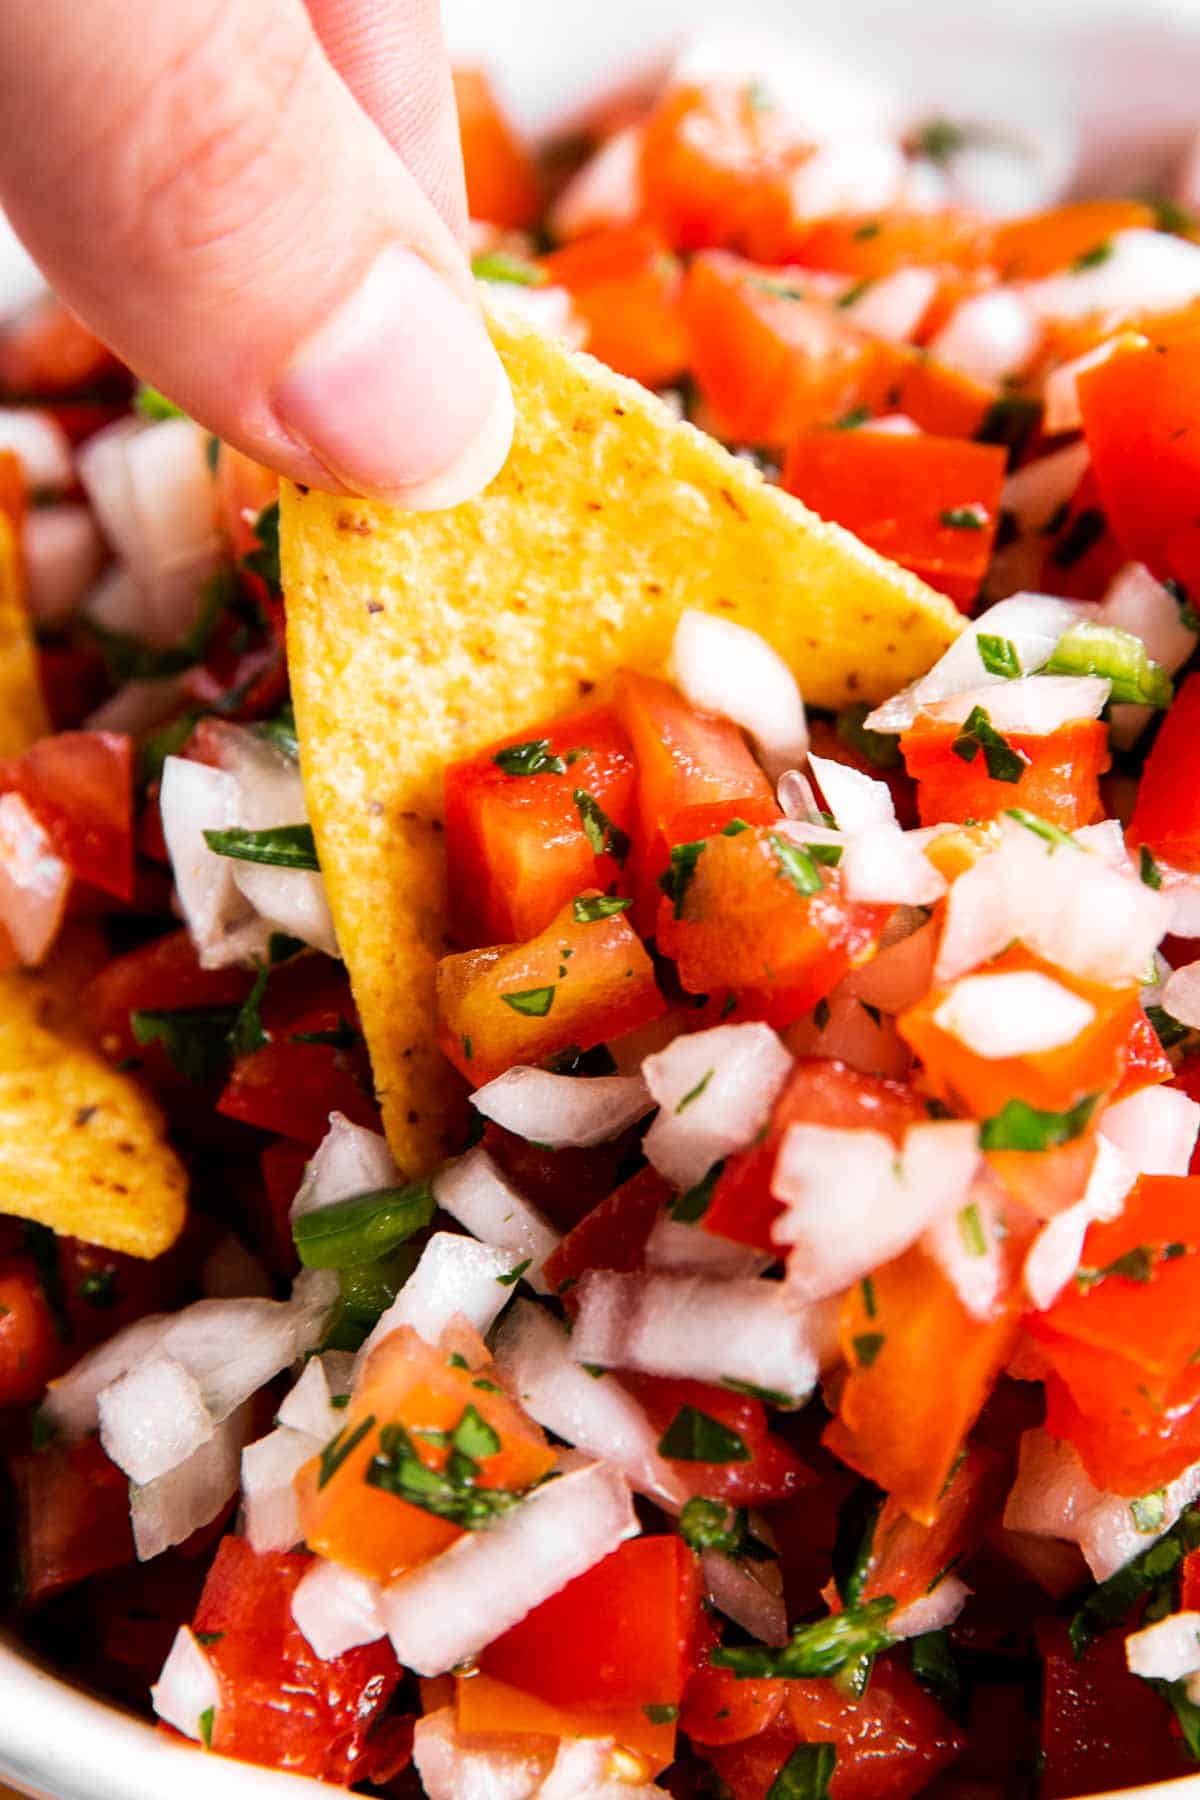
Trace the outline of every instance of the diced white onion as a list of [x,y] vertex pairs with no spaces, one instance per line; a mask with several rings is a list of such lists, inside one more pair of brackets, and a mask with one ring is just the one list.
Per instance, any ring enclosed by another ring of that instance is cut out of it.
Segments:
[[[1082,417],[1077,381],[1081,374],[1105,361],[1125,342],[1138,341],[1132,334],[1123,333],[1105,341],[1096,347],[1053,368],[1044,380],[1042,393],[1043,409],[1042,428],[1049,437],[1081,429]],[[1085,464],[1087,457],[1086,446],[1074,447],[1084,450]]]
[[987,1175],[977,1177],[969,1190],[965,1207],[956,1213],[945,1213],[922,1235],[922,1248],[935,1261],[954,1289],[965,1311],[974,1318],[986,1320],[993,1316],[1004,1288],[1005,1274],[1001,1246],[1005,1226],[1002,1211],[997,1201],[996,1183]]
[[1102,1131],[1098,1136],[1095,1159],[1083,1196],[1048,1220],[1036,1236],[1024,1259],[1023,1284],[1036,1310],[1047,1310],[1074,1275],[1080,1261],[1085,1236],[1090,1223],[1118,1217],[1123,1210],[1124,1200],[1136,1176],[1136,1169]]
[[206,1714],[215,1714],[220,1702],[220,1689],[217,1676],[209,1659],[190,1628],[185,1625],[179,1627],[157,1682],[150,1689],[150,1699],[155,1715],[187,1737],[200,1743],[206,1735],[202,1720]]
[[1038,971],[1009,971],[964,977],[951,988],[934,1013],[934,1023],[982,1058],[995,1060],[1039,1054],[1070,1044],[1096,1018],[1093,1004]]
[[337,1434],[343,1422],[341,1412],[333,1405],[327,1372],[322,1356],[311,1356],[306,1363],[301,1376],[278,1407],[276,1418],[279,1425],[317,1438],[323,1444]]
[[1068,1539],[1079,1544],[1095,1581],[1104,1581],[1163,1535],[1200,1491],[1200,1464],[1194,1465],[1152,1499],[1153,1507],[1142,1511],[1143,1521],[1152,1516],[1153,1525],[1140,1524],[1134,1510],[1138,1503],[1127,1496],[1103,1493],[1090,1481],[1073,1446],[1053,1439],[1042,1429],[1024,1432],[1020,1445],[1018,1475],[1005,1507],[1004,1524],[1009,1530]]
[[1125,1642],[1127,1666],[1132,1673],[1144,1679],[1174,1682],[1200,1671],[1200,1611],[1181,1610],[1127,1635]]
[[660,1111],[643,1140],[647,1159],[668,1181],[685,1190],[700,1181],[714,1162],[749,1144],[765,1121],[793,1062],[774,1030],[763,1023],[720,1026],[682,1036],[643,1062],[643,1076]]
[[[789,1634],[785,1603],[779,1582],[777,1565],[741,1562],[709,1549],[702,1554],[702,1569],[709,1597],[719,1610],[743,1629],[756,1641],[771,1647],[781,1647],[788,1642]],[[776,1586],[772,1587],[760,1576],[767,1571],[774,1573]]]
[[[1089,453],[1086,443],[1079,442],[1035,459],[1007,477],[1002,492],[1003,511],[1011,514],[1022,534],[1040,533],[1074,495],[1088,467]],[[984,621],[995,614],[984,614]]]
[[463,1156],[446,1162],[433,1178],[433,1192],[438,1205],[481,1241],[501,1250],[514,1252],[528,1264],[523,1277],[539,1291],[547,1292],[542,1272],[544,1263],[561,1239],[536,1208],[510,1185],[487,1152],[477,1145]]
[[[914,336],[938,289],[939,274],[931,268],[909,267],[899,269],[868,284],[863,291],[844,308],[845,315],[855,327],[891,343],[905,343]],[[872,429],[878,429],[878,421],[872,421]]]
[[1022,295],[1011,287],[996,287],[962,301],[930,342],[929,353],[938,361],[982,383],[992,385],[1023,372],[1037,352],[1042,336],[1042,327],[1036,315]]
[[851,899],[862,903],[916,906],[934,904],[946,891],[946,880],[925,855],[923,839],[893,827],[864,831],[847,842],[840,866],[845,894]]
[[731,719],[751,735],[768,776],[774,781],[804,759],[809,743],[804,703],[796,679],[777,652],[757,633],[714,614],[688,608],[679,619],[672,646],[671,663],[674,678],[687,699],[699,709]]
[[772,1193],[787,1209],[772,1225],[772,1239],[790,1248],[786,1285],[795,1297],[806,1302],[834,1295],[908,1247],[941,1216],[962,1207],[980,1161],[976,1127],[969,1122],[943,1121],[908,1128],[901,1151],[882,1132],[794,1123],[783,1134],[772,1180]]
[[553,1148],[593,1146],[612,1139],[653,1109],[654,1104],[642,1078],[616,1075],[593,1077],[566,1076],[533,1067],[514,1066],[470,1095],[475,1110],[515,1135]]
[[330,1113],[326,1133],[305,1168],[301,1185],[291,1205],[289,1216],[292,1222],[312,1212],[341,1201],[391,1187],[399,1183],[400,1175],[383,1136],[353,1123],[339,1112]]
[[100,1438],[105,1454],[135,1482],[142,1486],[182,1463],[212,1437],[215,1424],[205,1404],[200,1385],[188,1369],[166,1352],[160,1351],[133,1365],[101,1390],[97,1398]]
[[1114,577],[1105,593],[1095,616],[1098,622],[1133,634],[1144,643],[1151,658],[1172,674],[1182,667],[1196,650],[1197,634],[1181,620],[1179,604],[1143,563],[1127,563]]
[[551,1741],[543,1737],[464,1737],[457,1731],[455,1707],[449,1705],[417,1719],[414,1730],[413,1759],[426,1800],[531,1800],[539,1793],[552,1765]]
[[197,1529],[212,1522],[238,1491],[241,1452],[252,1428],[254,1406],[248,1401],[220,1425],[211,1438],[186,1460],[146,1485],[130,1485],[130,1509],[137,1560],[147,1562],[190,1537]]
[[323,1449],[335,1432],[318,1436],[280,1426],[265,1437],[244,1447],[241,1454],[241,1485],[245,1536],[257,1555],[291,1550],[303,1537],[294,1479],[299,1470]]
[[876,212],[897,202],[906,178],[906,159],[893,138],[840,129],[817,141],[811,154],[791,170],[789,183],[792,214],[797,218],[821,218],[840,213]]
[[21,532],[30,610],[38,623],[52,629],[60,629],[73,620],[100,568],[104,552],[92,515],[86,506],[73,502],[31,509]]
[[958,1617],[971,1591],[955,1574],[942,1577],[933,1590],[891,1615],[887,1622],[888,1634],[894,1639],[908,1639],[944,1629]]
[[14,452],[20,463],[26,488],[33,494],[59,494],[73,485],[72,449],[67,435],[51,413],[32,408],[0,406],[0,452]]
[[813,787],[807,776],[795,769],[788,769],[780,776],[777,786],[777,799],[786,819],[815,824],[821,821],[822,811],[817,801]]
[[380,1585],[353,1571],[317,1557],[294,1591],[291,1604],[292,1619],[318,1657],[330,1661],[357,1647],[373,1642],[386,1634],[379,1610]]
[[809,767],[840,830],[847,835],[879,829],[896,828],[895,804],[887,784],[841,762],[813,754],[809,758]]
[[214,969],[266,956],[269,929],[234,881],[234,860],[217,855],[208,847],[203,834],[206,829],[230,829],[237,823],[239,800],[237,784],[228,772],[175,756],[166,757],[163,768],[160,801],[163,831],[173,871],[178,902],[203,968]]
[[1182,238],[1144,227],[1117,232],[1106,240],[1104,257],[1093,264],[1024,284],[1021,296],[1044,319],[1072,322],[1097,312],[1132,314],[1145,311],[1168,311],[1187,306],[1200,296],[1200,247]]
[[1173,972],[1164,984],[1162,1002],[1167,1011],[1181,1023],[1195,1029],[1200,1027],[1200,960],[1183,966]]
[[486,1530],[467,1533],[446,1550],[383,1591],[379,1609],[401,1664],[427,1676],[443,1673],[471,1657],[557,1591],[639,1532],[628,1486],[619,1473],[601,1461],[577,1466],[562,1458],[563,1473],[541,1486]]
[[574,1359],[571,1337],[550,1315],[529,1301],[517,1301],[498,1331],[495,1350],[496,1366],[526,1412],[544,1428],[586,1454],[602,1458],[619,1470],[633,1488],[676,1512],[688,1495],[674,1471],[657,1452],[657,1437],[642,1407],[613,1375],[596,1376]]
[[430,1237],[411,1276],[361,1348],[358,1366],[378,1343],[399,1327],[409,1325],[427,1342],[436,1346],[448,1324],[461,1314],[480,1335],[485,1335],[516,1289],[511,1276],[523,1258],[515,1251],[498,1249],[460,1234],[441,1232]]
[[644,1262],[648,1269],[748,1278],[761,1274],[775,1259],[752,1248],[717,1236],[698,1225],[674,1219],[664,1211],[655,1221],[645,1246]]
[[1200,1128],[1200,1106],[1179,1088],[1151,1085],[1109,1106],[1101,1117],[1100,1132],[1117,1147],[1139,1174],[1187,1176]]
[[1075,720],[1098,718],[1108,701],[1111,684],[1104,677],[1040,676],[1012,679],[999,688],[984,684],[930,704],[925,710],[936,720],[963,724],[976,706],[983,706],[992,725],[999,731],[1046,735]]
[[0,920],[22,964],[33,967],[40,963],[57,937],[72,886],[70,866],[57,854],[49,835],[22,795],[12,791],[0,794]]
[[571,1340],[571,1355],[579,1362],[713,1382],[736,1381],[799,1399],[812,1390],[825,1347],[827,1323],[820,1309],[792,1306],[779,1282],[673,1275],[647,1275],[591,1270],[583,1275],[576,1290],[579,1310]]

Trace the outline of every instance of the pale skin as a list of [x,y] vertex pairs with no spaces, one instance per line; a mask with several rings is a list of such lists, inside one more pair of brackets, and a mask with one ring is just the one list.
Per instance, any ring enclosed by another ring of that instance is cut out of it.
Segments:
[[511,431],[511,396],[480,317],[464,249],[466,208],[452,91],[435,0],[38,0],[0,0],[0,204],[65,300],[136,370],[222,438],[301,483],[389,499],[411,507],[453,504],[485,486],[503,461]]

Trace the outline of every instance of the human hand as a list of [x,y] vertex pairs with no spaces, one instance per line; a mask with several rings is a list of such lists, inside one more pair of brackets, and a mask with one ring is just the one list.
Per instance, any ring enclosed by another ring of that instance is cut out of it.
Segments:
[[63,297],[134,369],[221,437],[301,483],[387,498],[417,509],[452,504],[485,486],[503,462],[511,435],[512,405],[506,377],[481,321],[463,248],[465,201],[453,97],[436,0],[133,0],[0,0],[0,204]]

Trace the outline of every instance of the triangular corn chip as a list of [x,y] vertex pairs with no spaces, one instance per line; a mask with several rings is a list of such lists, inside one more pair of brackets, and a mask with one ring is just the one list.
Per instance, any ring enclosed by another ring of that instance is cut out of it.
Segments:
[[23,594],[18,550],[10,519],[0,510],[0,758],[18,755],[50,729],[43,703],[33,635]]
[[291,674],[309,807],[338,934],[362,1016],[392,1152],[409,1173],[422,1172],[443,1153],[462,1089],[433,1044],[434,964],[445,948],[444,869],[440,842],[443,770],[448,762],[604,693],[618,668],[660,669],[680,613],[689,606],[713,611],[761,632],[796,670],[807,700],[826,706],[883,699],[937,660],[962,624],[950,603],[763,480],[754,468],[676,418],[649,392],[504,315],[491,326],[513,384],[518,427],[508,465],[482,497],[448,512],[419,514],[284,486],[282,542]]
[[166,1142],[159,1110],[133,1079],[111,1067],[80,1034],[76,1024],[80,986],[106,956],[102,945],[93,953],[94,934],[80,931],[60,943],[49,966],[39,971],[14,970],[0,975],[0,1212],[45,1224],[57,1232],[142,1258],[156,1257],[172,1245],[185,1221],[187,1179],[184,1169]]

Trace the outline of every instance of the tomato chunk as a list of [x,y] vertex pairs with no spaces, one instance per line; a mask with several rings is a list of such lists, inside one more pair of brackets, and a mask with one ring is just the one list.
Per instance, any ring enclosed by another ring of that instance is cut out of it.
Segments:
[[874,414],[900,413],[912,419],[923,431],[943,437],[972,438],[980,431],[996,398],[995,390],[911,347],[880,342],[873,346],[862,390],[862,401]]
[[1200,871],[1200,786],[1195,779],[1193,759],[1196,745],[1200,738],[1200,674],[1192,674],[1183,683],[1163,722],[1144,766],[1129,831],[1133,845],[1145,845],[1161,860],[1190,872]]
[[1003,732],[1004,741],[1024,765],[1015,781],[994,777],[981,750],[968,760],[953,749],[963,736],[964,726],[920,716],[899,740],[907,771],[916,782],[921,824],[991,820],[1013,807],[1023,808],[1069,831],[1097,821],[1103,814],[1098,781],[1110,764],[1108,732],[1101,720],[1078,719],[1045,734]]
[[55,1445],[11,1459],[16,1502],[16,1529],[24,1605],[34,1608],[59,1592],[99,1572],[132,1563],[135,1557],[129,1511],[128,1478],[106,1457],[97,1437],[68,1448]]
[[1000,223],[992,230],[991,259],[1003,280],[1034,279],[1059,271],[1102,245],[1117,232],[1155,226],[1154,209],[1143,201],[1116,199],[1101,199],[1070,203]]
[[325,1661],[318,1657],[291,1618],[291,1600],[297,1586],[314,1562],[304,1553],[255,1553],[244,1539],[231,1535],[222,1539],[192,1624],[217,1675],[220,1697],[213,1716],[212,1749],[230,1757],[347,1786],[365,1774],[366,1740],[371,1727],[385,1710],[401,1672],[386,1638]]
[[985,1525],[999,1507],[1005,1492],[1005,1470],[1000,1456],[980,1446],[970,1446],[940,1497],[933,1520],[925,1525],[909,1517],[893,1496],[888,1498],[881,1509],[873,1531],[871,1554],[860,1597],[862,1601],[889,1594],[900,1609],[930,1592],[949,1568],[977,1548]]
[[969,269],[978,266],[988,247],[988,228],[974,215],[954,210],[907,211],[896,207],[883,214],[842,214],[805,222],[795,235],[794,260],[808,267],[839,272],[870,280],[912,265],[949,265]]
[[111,1060],[118,1062],[135,1055],[153,1062],[166,1055],[159,1044],[139,1045],[130,1026],[130,1012],[137,1010],[178,1010],[200,1008],[230,1008],[242,1005],[254,980],[250,972],[239,968],[204,970],[186,929],[167,933],[112,960],[86,985],[81,998],[83,1020],[90,1036]]
[[470,218],[512,228],[524,228],[535,223],[541,204],[541,185],[534,162],[501,107],[486,73],[477,67],[458,66],[453,74]]
[[56,850],[77,878],[122,901],[133,898],[134,872],[132,784],[133,768],[133,741],[123,734],[99,731],[62,732],[39,741],[19,757],[0,766],[0,791],[20,793],[49,836]]
[[649,1164],[597,1204],[563,1239],[545,1263],[545,1276],[552,1289],[570,1305],[570,1290],[584,1272],[592,1268],[629,1272],[643,1266],[645,1245],[656,1220],[674,1196],[674,1191]]
[[0,1262],[0,1409],[25,1405],[39,1398],[48,1379],[61,1367],[62,1350],[38,1273],[32,1261],[20,1257]]
[[1194,336],[1141,346],[1125,347],[1081,375],[1077,384],[1084,431],[1104,509],[1127,556],[1146,563],[1162,578],[1170,573],[1168,548],[1174,536],[1195,524],[1195,495],[1200,475],[1200,434],[1194,425],[1200,403],[1200,344]]
[[1188,1766],[1171,1732],[1169,1707],[1152,1685],[1131,1674],[1127,1666],[1124,1631],[1108,1632],[1091,1645],[1080,1660],[1075,1658],[1065,1625],[1055,1620],[1039,1627],[1038,1642],[1044,1665],[1042,1713],[1042,1794],[1049,1800],[1065,1800],[1102,1791],[1133,1790],[1183,1773]]
[[543,259],[551,282],[566,288],[588,330],[587,349],[615,369],[651,387],[665,386],[678,378],[688,362],[688,347],[681,309],[683,270],[664,239],[650,226],[634,225],[591,234]]
[[634,815],[635,772],[630,741],[611,711],[605,707],[544,726],[496,744],[448,768],[445,785],[445,827],[452,929],[463,947],[524,940],[543,930],[564,905],[585,889],[620,890]]
[[485,1083],[515,1063],[537,1063],[572,1044],[585,1051],[646,1023],[666,1011],[648,955],[622,914],[579,921],[572,903],[538,936],[523,944],[502,945],[442,958],[437,971],[439,1042],[446,1055],[473,1085]]
[[771,1431],[763,1401],[696,1381],[624,1373],[621,1382],[638,1398],[659,1438],[666,1433],[681,1409],[687,1405],[715,1420],[739,1439],[746,1452],[745,1460],[716,1463],[673,1459],[672,1470],[690,1494],[720,1500],[732,1506],[763,1505],[788,1499],[815,1480],[809,1468],[781,1437]]
[[865,428],[847,432],[814,431],[799,435],[789,449],[783,479],[785,487],[823,517],[846,527],[871,547],[917,574],[969,611],[989,562],[999,520],[1001,493],[1007,458],[1002,446],[968,442],[963,439],[881,432]]

